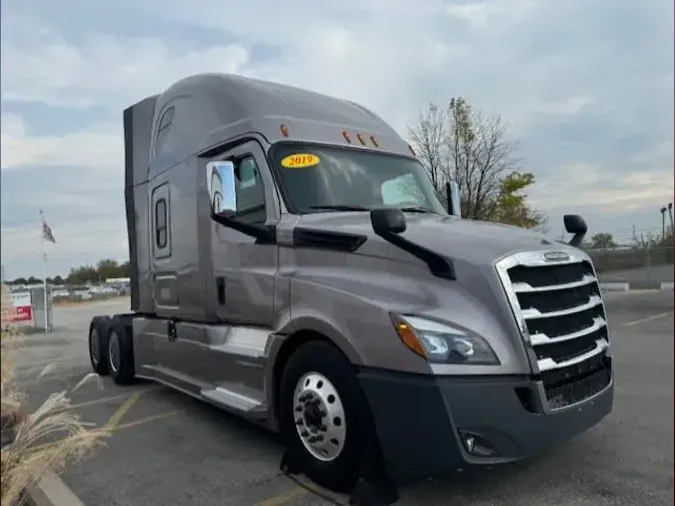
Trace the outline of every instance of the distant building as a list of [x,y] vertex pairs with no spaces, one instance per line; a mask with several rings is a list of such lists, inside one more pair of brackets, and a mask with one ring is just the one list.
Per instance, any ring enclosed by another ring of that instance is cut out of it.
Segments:
[[106,285],[107,284],[129,284],[130,282],[130,278],[128,277],[124,277],[126,278],[108,278],[104,281]]

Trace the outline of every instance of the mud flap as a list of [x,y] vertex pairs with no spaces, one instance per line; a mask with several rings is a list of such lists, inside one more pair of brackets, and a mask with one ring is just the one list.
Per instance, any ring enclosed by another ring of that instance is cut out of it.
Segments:
[[362,464],[361,477],[358,481],[350,496],[349,503],[353,506],[389,506],[395,503],[399,500],[399,496],[397,488],[395,484],[389,477],[384,468],[380,454],[377,445],[371,443],[371,448]]
[[[382,465],[378,460],[371,457],[364,460],[362,468],[361,477],[350,495],[349,504],[353,506],[389,506],[397,502],[399,498],[398,491],[395,484],[387,475]],[[302,473],[300,467],[288,452],[284,452],[280,464],[280,471],[283,473],[292,477]]]

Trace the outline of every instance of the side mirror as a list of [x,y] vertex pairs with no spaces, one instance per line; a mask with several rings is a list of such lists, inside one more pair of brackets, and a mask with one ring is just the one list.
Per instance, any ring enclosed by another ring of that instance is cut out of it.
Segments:
[[569,244],[573,246],[579,246],[585,235],[587,231],[587,226],[585,220],[579,215],[564,215],[563,219],[565,228],[567,232],[574,235],[570,241]]
[[258,244],[274,244],[276,240],[275,226],[250,224],[236,218],[237,212],[237,198],[235,182],[235,164],[230,161],[214,161],[206,164],[206,179],[211,209],[211,219],[217,223],[224,226],[255,238]]
[[457,217],[461,217],[460,196],[459,187],[456,181],[450,181],[446,183],[446,196],[448,204],[448,213],[452,215]]
[[212,214],[219,214],[230,215],[236,212],[237,208],[237,199],[235,187],[235,167],[233,162],[229,161],[217,161],[206,164],[206,178]]
[[374,209],[370,211],[371,224],[374,232],[378,235],[400,234],[406,230],[406,222],[404,213],[400,209],[390,208],[384,208],[380,209]]

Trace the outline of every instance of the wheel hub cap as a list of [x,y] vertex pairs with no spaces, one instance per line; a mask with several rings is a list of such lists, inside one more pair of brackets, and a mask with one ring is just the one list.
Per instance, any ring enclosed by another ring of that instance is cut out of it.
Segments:
[[92,330],[90,342],[90,351],[92,359],[95,364],[98,364],[100,357],[100,350],[99,343],[98,334],[96,330]]
[[296,428],[303,444],[312,456],[322,461],[331,461],[337,458],[343,450],[346,437],[346,422],[343,404],[334,386],[326,377],[316,372],[312,372],[304,375],[298,382],[294,394],[294,412]]
[[114,332],[110,334],[109,345],[109,352],[110,366],[116,373],[119,369],[120,357],[119,348],[119,344],[117,336]]

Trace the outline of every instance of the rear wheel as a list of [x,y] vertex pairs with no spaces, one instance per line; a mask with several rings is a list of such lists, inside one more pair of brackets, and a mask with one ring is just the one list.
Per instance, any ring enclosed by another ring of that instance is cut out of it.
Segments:
[[102,317],[95,317],[90,326],[88,344],[90,361],[94,372],[100,375],[106,375],[109,373],[107,352],[107,344],[106,340],[108,329],[107,321]]
[[279,393],[279,409],[281,433],[291,458],[308,477],[320,485],[338,492],[347,492],[353,489],[360,475],[361,466],[369,451],[374,433],[368,407],[350,363],[339,351],[329,344],[321,342],[311,342],[300,347],[291,357],[282,375]]
[[135,368],[133,350],[133,345],[131,327],[120,320],[115,320],[111,326],[108,336],[108,345],[107,349],[108,365],[111,377],[116,384],[123,385],[133,383],[135,379]]

